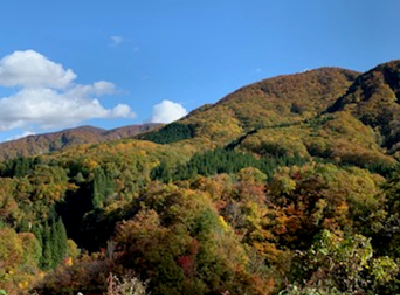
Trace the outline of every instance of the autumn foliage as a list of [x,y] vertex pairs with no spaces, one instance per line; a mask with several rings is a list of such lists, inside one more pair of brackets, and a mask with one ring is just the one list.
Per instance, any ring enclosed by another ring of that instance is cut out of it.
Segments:
[[[146,292],[153,294],[377,294],[397,294],[400,290],[400,251],[399,100],[400,62],[390,62],[364,73],[332,68],[326,68],[268,79],[244,87],[230,94],[217,103],[199,108],[180,121],[132,138],[116,139],[112,133],[102,133],[102,141],[88,136],[85,142],[79,141],[80,136],[71,137],[55,135],[43,144],[44,136],[6,144],[10,154],[0,164],[0,289],[12,294],[35,292],[39,294],[99,294],[128,292],[132,282],[145,282]],[[117,134],[134,136],[127,128]],[[82,134],[95,131],[82,128]],[[54,146],[49,154],[50,141]]]

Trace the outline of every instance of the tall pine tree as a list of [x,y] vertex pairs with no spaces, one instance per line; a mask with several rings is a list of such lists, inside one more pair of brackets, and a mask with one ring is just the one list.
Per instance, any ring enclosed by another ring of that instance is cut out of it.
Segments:
[[56,223],[54,228],[55,228],[54,236],[55,238],[55,246],[57,247],[56,258],[56,264],[60,264],[67,254],[68,250],[68,239],[66,231],[63,223],[61,218],[59,218]]
[[51,236],[51,231],[49,226],[48,221],[46,221],[43,228],[42,240],[43,248],[43,252],[41,260],[41,268],[45,270],[51,269],[53,263],[52,262]]

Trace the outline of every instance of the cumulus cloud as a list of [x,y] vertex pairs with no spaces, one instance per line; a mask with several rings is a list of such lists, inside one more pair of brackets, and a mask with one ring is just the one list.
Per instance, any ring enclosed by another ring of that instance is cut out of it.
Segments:
[[152,114],[151,123],[170,123],[183,117],[187,115],[187,111],[186,110],[181,104],[172,102],[173,101],[165,100],[164,101],[160,103],[153,106]]
[[12,54],[4,57],[0,60],[0,84],[6,86],[14,86],[19,85],[25,87],[46,87],[58,89],[61,89],[69,85],[76,77],[75,73],[70,69],[65,70],[62,65],[48,60],[46,57],[32,50],[28,50],[24,51],[16,51]]
[[133,118],[135,114],[128,105],[120,104],[111,109],[104,108],[96,98],[103,95],[115,93],[117,87],[111,82],[101,81],[85,85],[73,83],[76,76],[72,70],[65,70],[62,65],[50,61],[44,56],[32,50],[16,51],[0,60],[0,86],[18,86],[22,88],[10,96],[0,98],[0,132],[17,128],[26,129],[33,125],[38,125],[42,130],[72,126],[76,125],[87,119],[98,118]]

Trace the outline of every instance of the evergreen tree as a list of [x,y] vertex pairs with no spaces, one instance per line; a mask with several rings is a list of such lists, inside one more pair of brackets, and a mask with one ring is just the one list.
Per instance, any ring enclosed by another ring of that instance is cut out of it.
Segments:
[[23,218],[20,222],[18,228],[18,232],[21,233],[25,233],[29,232],[29,223],[27,219]]
[[93,192],[92,203],[94,208],[96,208],[101,207],[105,199],[106,187],[106,178],[104,172],[104,170],[100,167],[95,170],[95,176],[93,182]]
[[67,254],[68,250],[68,239],[66,231],[63,223],[61,218],[59,218],[55,226],[55,234],[54,232],[55,240],[55,244],[57,248],[57,264],[61,263],[63,259]]
[[104,172],[104,197],[106,198],[111,195],[114,191],[114,186],[112,176],[110,172],[106,169]]
[[42,242],[43,246],[43,252],[41,260],[41,265],[42,269],[47,270],[51,268],[52,264],[52,254],[51,231],[49,226],[48,221],[46,221],[43,228]]
[[13,172],[14,176],[18,177],[22,177],[26,175],[27,175],[29,168],[29,163],[28,159],[22,157],[17,159],[14,162],[14,167]]
[[260,159],[256,159],[252,154],[246,153],[240,153],[229,149],[217,148],[215,150],[202,153],[197,153],[186,163],[182,165],[178,165],[175,163],[170,163],[166,161],[161,161],[160,165],[151,171],[151,178],[154,180],[160,180],[166,182],[190,179],[194,177],[198,174],[203,175],[211,175],[225,173],[231,174],[234,173],[238,173],[242,168],[253,167],[260,169],[263,173],[267,174],[269,179],[272,179],[275,169],[279,166],[291,166],[295,165],[299,166],[303,166],[306,161],[304,158],[298,157],[289,158],[285,156],[273,155],[268,155],[268,157]]
[[40,245],[43,250],[43,244],[42,231],[42,227],[40,226],[34,226],[32,230],[33,233],[40,244]]
[[187,139],[193,138],[195,135],[195,130],[196,126],[192,124],[171,123],[157,131],[141,134],[143,135],[138,136],[140,139],[149,140],[159,144],[168,144],[182,140]]
[[60,254],[58,246],[58,238],[59,240],[58,234],[57,227],[56,229],[57,224],[55,220],[55,218],[53,218],[51,222],[50,240],[51,258],[51,268],[53,268],[58,264],[61,259],[60,258]]
[[74,180],[76,183],[81,183],[85,181],[85,180],[82,173],[80,172],[79,172],[75,175]]

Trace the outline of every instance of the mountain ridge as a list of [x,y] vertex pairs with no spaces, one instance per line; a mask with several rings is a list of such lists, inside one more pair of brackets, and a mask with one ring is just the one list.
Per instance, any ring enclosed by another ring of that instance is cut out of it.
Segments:
[[62,149],[73,145],[86,144],[95,144],[111,140],[115,140],[133,137],[140,133],[153,130],[163,125],[164,124],[149,123],[147,124],[140,124],[123,126],[108,130],[103,129],[99,127],[89,125],[85,125],[59,131],[32,135],[29,135],[25,137],[0,143],[0,160],[5,160],[21,156],[25,157],[36,154],[40,154],[62,150]]
[[[358,107],[358,111],[351,105],[355,95],[359,96],[356,100],[363,106],[362,96],[367,101],[372,94],[381,98],[385,91],[394,102],[400,94],[399,77],[394,77],[399,73],[400,61],[393,61],[379,65],[364,73],[336,67],[323,67],[294,74],[284,75],[268,78],[242,87],[228,94],[216,103],[204,105],[192,111],[185,117],[160,129],[161,124],[151,124],[124,126],[108,131],[92,126],[82,126],[72,129],[46,134],[28,137],[0,144],[0,159],[8,159],[20,156],[26,156],[60,150],[71,145],[91,144],[131,137],[158,142],[157,138],[167,138],[173,133],[185,132],[184,137],[175,136],[174,142],[182,139],[199,138],[210,140],[218,145],[225,145],[255,130],[301,124],[314,118],[343,111],[350,112],[353,117],[365,124],[372,127],[377,134],[382,137],[377,144],[388,148],[394,154],[398,145],[400,134],[397,122],[398,114],[394,112],[389,112],[393,118],[388,120],[383,125],[375,124],[361,113],[372,116],[366,107]],[[384,118],[386,107],[379,108],[379,118]],[[347,116],[339,116],[341,121]],[[163,143],[171,143],[167,140],[162,140]],[[364,89],[372,88],[369,92]],[[350,124],[359,124],[354,122]]]
[[381,64],[359,76],[355,82],[344,95],[337,100],[327,111],[331,113],[339,111],[349,111],[355,117],[365,124],[373,127],[382,137],[381,145],[390,149],[400,142],[400,60]]

